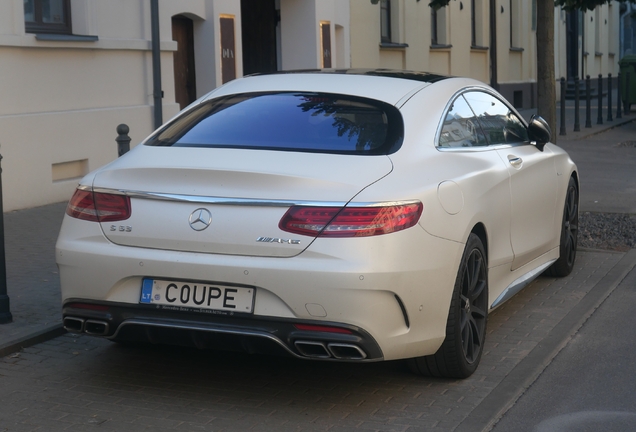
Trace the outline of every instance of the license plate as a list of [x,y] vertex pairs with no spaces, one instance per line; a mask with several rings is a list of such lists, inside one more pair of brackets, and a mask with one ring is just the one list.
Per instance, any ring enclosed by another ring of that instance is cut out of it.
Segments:
[[254,301],[254,288],[222,286],[198,282],[188,282],[151,279],[143,279],[141,293],[140,303],[156,305],[163,309],[182,310],[187,311],[191,309],[228,312],[243,313],[252,313]]

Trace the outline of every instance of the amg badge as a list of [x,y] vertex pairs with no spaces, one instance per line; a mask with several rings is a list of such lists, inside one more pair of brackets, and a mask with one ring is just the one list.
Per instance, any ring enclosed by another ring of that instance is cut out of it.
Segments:
[[285,239],[277,238],[264,237],[260,237],[255,240],[258,242],[275,243],[284,244],[300,244],[300,240]]

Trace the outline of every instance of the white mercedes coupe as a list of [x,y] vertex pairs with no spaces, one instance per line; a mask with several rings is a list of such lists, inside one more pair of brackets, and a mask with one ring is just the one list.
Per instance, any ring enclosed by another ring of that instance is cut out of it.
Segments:
[[465,378],[475,372],[483,352],[488,314],[547,269],[553,276],[568,276],[574,265],[577,243],[579,177],[575,165],[564,150],[550,143],[550,129],[539,116],[528,123],[493,89],[476,80],[416,72],[381,70],[326,70],[251,76],[228,82],[192,104],[124,156],[84,177],[69,202],[55,251],[61,279],[64,326],[68,331],[103,337],[115,341],[140,341],[291,355],[297,358],[355,362],[406,359],[413,372],[430,376]]

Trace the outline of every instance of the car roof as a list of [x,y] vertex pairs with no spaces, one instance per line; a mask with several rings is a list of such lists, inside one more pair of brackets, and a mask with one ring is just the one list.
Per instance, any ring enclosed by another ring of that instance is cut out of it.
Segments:
[[404,98],[434,83],[452,77],[424,72],[384,69],[323,69],[315,70],[283,71],[270,74],[260,74],[243,77],[229,82],[210,93],[205,99],[233,94],[259,92],[279,92],[295,91],[343,94],[380,100],[395,106]]

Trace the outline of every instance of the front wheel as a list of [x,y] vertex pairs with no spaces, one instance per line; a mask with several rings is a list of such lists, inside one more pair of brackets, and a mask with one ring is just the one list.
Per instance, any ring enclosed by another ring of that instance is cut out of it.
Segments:
[[488,294],[487,261],[485,251],[481,240],[476,234],[470,234],[461,261],[452,296],[446,328],[446,337],[442,345],[434,355],[413,358],[407,361],[412,371],[420,375],[449,378],[466,378],[473,374],[479,363],[483,350],[485,338],[488,307]]
[[579,208],[579,201],[578,188],[574,178],[570,178],[564,206],[562,223],[560,237],[559,257],[548,270],[548,274],[552,276],[561,277],[569,275],[572,271],[575,263],[578,240]]

